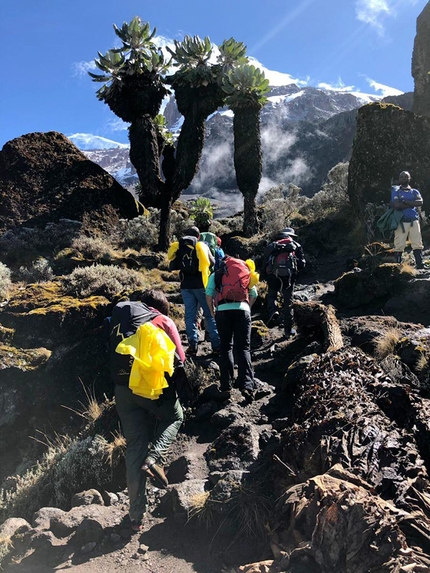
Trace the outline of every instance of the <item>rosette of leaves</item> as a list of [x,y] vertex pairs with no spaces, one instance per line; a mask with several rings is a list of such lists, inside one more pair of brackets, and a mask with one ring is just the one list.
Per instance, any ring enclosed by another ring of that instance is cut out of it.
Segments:
[[97,74],[88,72],[94,82],[103,83],[102,87],[96,91],[98,99],[105,102],[116,115],[126,122],[131,123],[145,114],[155,117],[158,113],[162,101],[168,90],[164,84],[161,75],[165,73],[169,65],[165,60],[163,53],[153,42],[156,28],[151,31],[150,24],[142,21],[139,17],[134,17],[128,25],[125,21],[120,29],[113,25],[116,35],[122,40],[122,46],[107,51],[104,55],[99,52],[95,64],[104,74]]

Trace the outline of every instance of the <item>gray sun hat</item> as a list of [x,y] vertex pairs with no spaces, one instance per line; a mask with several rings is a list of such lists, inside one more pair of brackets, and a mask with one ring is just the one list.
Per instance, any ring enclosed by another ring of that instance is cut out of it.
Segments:
[[288,227],[281,230],[278,235],[283,237],[284,238],[288,237],[288,236],[292,237],[296,237],[298,236],[295,232],[293,228],[289,227]]

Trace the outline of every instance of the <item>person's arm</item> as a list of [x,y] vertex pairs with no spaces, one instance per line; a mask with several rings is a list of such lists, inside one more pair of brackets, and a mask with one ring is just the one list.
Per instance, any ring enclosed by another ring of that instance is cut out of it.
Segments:
[[151,321],[156,326],[160,327],[165,332],[175,345],[177,353],[182,363],[185,363],[186,357],[184,349],[183,349],[179,333],[175,324],[172,319],[162,314],[160,314]]
[[213,272],[209,277],[207,286],[205,290],[206,298],[207,303],[212,317],[215,317],[214,299],[215,293],[215,276]]

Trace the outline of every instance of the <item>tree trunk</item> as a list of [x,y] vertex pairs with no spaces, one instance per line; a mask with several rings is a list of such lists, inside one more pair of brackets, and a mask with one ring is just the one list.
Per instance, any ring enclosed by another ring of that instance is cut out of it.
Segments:
[[149,115],[145,115],[132,123],[129,129],[130,149],[130,160],[136,170],[140,181],[141,189],[139,198],[145,206],[149,206],[157,208],[161,208],[161,196],[163,191],[164,183],[160,177],[159,150],[157,139],[157,133],[153,121]]
[[327,352],[341,349],[344,343],[339,324],[335,315],[333,308],[316,302],[307,302],[303,303],[298,301],[294,303],[294,311],[296,322],[299,328],[304,330],[317,329],[322,332]]
[[160,226],[158,242],[158,247],[160,251],[167,251],[170,243],[170,232],[171,212],[171,208],[174,201],[170,193],[165,193],[163,196],[163,203],[160,210]]
[[259,115],[260,108],[257,106],[250,106],[252,107],[235,109],[233,125],[234,131],[234,161],[237,183],[240,191],[244,197],[244,214],[243,231],[246,237],[250,237],[258,231],[258,225],[255,201],[262,174],[262,157]]

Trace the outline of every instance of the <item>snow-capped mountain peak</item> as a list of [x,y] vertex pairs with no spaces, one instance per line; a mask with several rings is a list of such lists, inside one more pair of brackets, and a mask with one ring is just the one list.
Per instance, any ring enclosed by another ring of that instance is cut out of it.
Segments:
[[82,133],[78,133],[67,136],[80,150],[85,151],[107,149],[128,149],[130,145],[121,143],[102,137],[90,134]]

